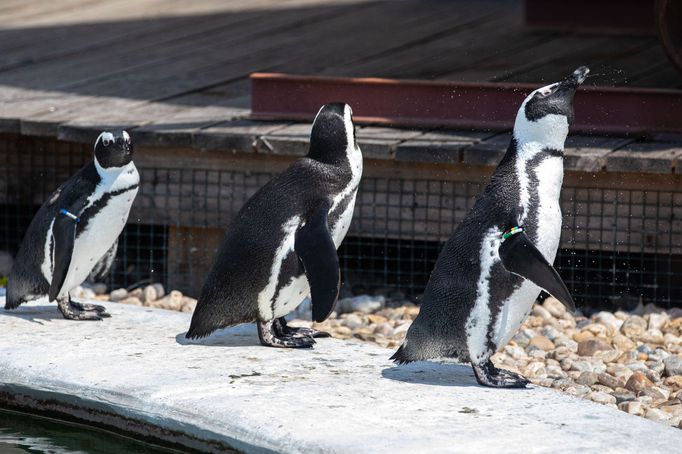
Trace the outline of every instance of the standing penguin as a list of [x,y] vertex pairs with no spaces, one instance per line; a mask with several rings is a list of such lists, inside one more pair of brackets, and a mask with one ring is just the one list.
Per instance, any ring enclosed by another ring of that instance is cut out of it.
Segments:
[[552,265],[559,245],[562,220],[559,201],[563,177],[563,149],[570,125],[573,121],[573,95],[590,70],[582,66],[564,80],[535,90],[525,100],[517,113],[511,142],[506,153],[477,202],[443,248],[428,282],[419,314],[409,329],[404,343],[392,357],[398,364],[441,357],[448,357],[471,362],[479,384],[493,387],[525,387],[528,381],[517,374],[494,367],[490,358],[494,352],[506,345],[528,314],[542,289],[554,296],[570,310],[575,310],[574,303],[565,285]]
[[115,244],[126,223],[130,209],[138,191],[139,176],[133,161],[133,146],[127,131],[101,132],[95,143],[94,161],[89,163],[58,188],[41,207],[31,222],[20,247],[8,281],[6,309],[13,309],[25,302],[47,295],[50,301],[56,300],[64,318],[75,320],[98,320],[109,316],[103,306],[79,303],[71,300],[69,291],[83,282],[96,265]]
[[327,333],[305,328],[288,327],[283,317],[292,311],[310,294],[314,321],[324,321],[332,311],[339,294],[340,274],[337,249],[347,233],[353,214],[356,195],[362,172],[362,154],[356,142],[350,105],[335,103],[322,106],[313,123],[308,155],[296,162],[257,191],[244,205],[227,231],[200,296],[186,338],[202,338],[219,328],[256,321],[261,344],[274,347],[311,347],[314,343],[313,337],[325,337]]

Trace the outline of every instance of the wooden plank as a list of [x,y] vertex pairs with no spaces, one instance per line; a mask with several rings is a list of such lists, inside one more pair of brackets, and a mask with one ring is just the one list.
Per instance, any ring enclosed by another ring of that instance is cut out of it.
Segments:
[[668,173],[672,173],[682,158],[682,148],[679,143],[651,142],[635,142],[609,154],[606,157],[606,171],[625,172]]
[[249,120],[236,120],[221,123],[207,128],[202,129],[193,136],[193,148],[210,150],[213,149],[225,150],[235,153],[242,153],[252,151],[256,152],[257,140],[262,136],[272,133],[289,125],[289,122],[257,122]]
[[459,164],[462,160],[461,151],[466,148],[494,135],[493,133],[479,132],[438,130],[436,131],[430,131],[411,139],[406,140],[398,145],[395,155],[396,161]]
[[606,165],[606,157],[614,150],[622,147],[630,143],[634,142],[634,139],[579,135],[569,135],[565,144],[564,157],[564,169],[568,170],[590,172],[597,172],[602,170]]
[[[388,76],[398,78],[442,78],[442,74],[452,71],[454,67],[465,67],[488,57],[491,53],[505,52],[524,43],[494,40],[505,36],[508,27],[514,27],[514,23],[520,22],[520,13],[517,8],[508,4],[482,5],[482,9],[461,17],[456,8],[451,14],[459,19],[451,28],[441,34],[436,34],[426,41],[416,40],[398,49],[378,54],[371,54],[350,64],[334,64],[325,69],[321,74],[377,77]],[[526,45],[538,39],[525,40]],[[481,40],[482,35],[487,40]]]

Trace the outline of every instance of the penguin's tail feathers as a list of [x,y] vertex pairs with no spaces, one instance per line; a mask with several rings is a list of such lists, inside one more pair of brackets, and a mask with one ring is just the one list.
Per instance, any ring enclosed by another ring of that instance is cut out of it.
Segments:
[[16,286],[12,284],[12,281],[10,280],[7,286],[6,299],[4,308],[7,310],[15,309],[21,304],[26,302],[22,295],[18,294],[21,292],[17,292]]
[[407,364],[415,360],[408,356],[408,352],[405,343],[399,347],[399,348],[390,358],[390,360],[393,360],[396,364],[400,365]]
[[204,338],[210,335],[214,331],[219,328],[214,326],[210,326],[204,323],[197,321],[197,317],[193,317],[189,329],[185,335],[185,339],[199,339]]

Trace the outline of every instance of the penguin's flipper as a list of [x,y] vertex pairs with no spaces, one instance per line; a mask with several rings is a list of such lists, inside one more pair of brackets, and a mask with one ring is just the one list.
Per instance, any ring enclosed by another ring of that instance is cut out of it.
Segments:
[[294,248],[304,267],[311,290],[312,312],[313,320],[320,322],[324,321],[331,313],[338,298],[340,287],[340,276],[339,261],[335,245],[329,231],[328,218],[329,202],[325,201],[319,204],[309,215],[305,223],[296,232]]
[[499,248],[499,255],[503,265],[508,271],[531,281],[560,301],[571,312],[575,312],[576,306],[565,284],[554,267],[548,262],[542,254],[532,243],[524,233],[520,232],[512,235],[503,241]]
[[54,251],[54,264],[52,278],[49,291],[49,301],[55,301],[60,290],[63,285],[67,275],[71,261],[75,241],[76,229],[76,222],[72,219],[62,214],[58,214],[53,225]]

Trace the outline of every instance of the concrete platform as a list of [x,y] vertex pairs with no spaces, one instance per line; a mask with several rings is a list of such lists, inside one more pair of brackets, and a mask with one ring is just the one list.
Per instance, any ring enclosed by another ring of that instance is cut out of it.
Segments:
[[678,452],[682,442],[682,431],[547,389],[499,390],[478,387],[468,365],[422,363],[396,368],[388,361],[391,352],[371,345],[327,339],[320,340],[313,350],[278,350],[258,346],[254,326],[243,326],[221,331],[205,341],[188,344],[183,338],[191,317],[187,314],[108,303],[112,317],[102,322],[75,322],[63,320],[55,305],[37,302],[11,312],[0,311],[0,405],[46,412],[173,443],[183,447],[216,452],[231,448],[248,452],[299,452],[303,453],[406,452]]

